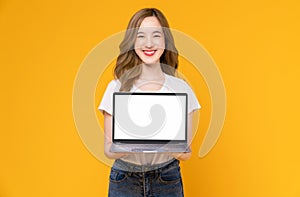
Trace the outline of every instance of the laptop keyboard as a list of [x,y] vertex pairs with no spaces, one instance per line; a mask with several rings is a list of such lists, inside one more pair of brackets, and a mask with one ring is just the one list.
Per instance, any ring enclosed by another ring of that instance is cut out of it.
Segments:
[[133,144],[135,145],[130,145],[131,150],[134,152],[140,152],[145,150],[148,151],[155,151],[162,148],[165,145],[161,144]]

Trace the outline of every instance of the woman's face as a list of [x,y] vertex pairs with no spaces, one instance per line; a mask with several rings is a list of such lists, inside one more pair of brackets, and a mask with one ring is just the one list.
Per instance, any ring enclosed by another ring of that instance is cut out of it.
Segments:
[[136,36],[135,47],[134,46],[135,50],[136,53],[144,63],[148,65],[155,64],[160,62],[160,58],[164,51],[165,47],[164,35],[163,30],[157,18],[153,16],[149,17],[147,17],[142,21],[141,26],[140,26]]

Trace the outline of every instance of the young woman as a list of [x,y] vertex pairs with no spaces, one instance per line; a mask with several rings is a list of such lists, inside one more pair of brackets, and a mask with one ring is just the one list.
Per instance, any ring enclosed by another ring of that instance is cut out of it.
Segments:
[[[178,53],[174,44],[174,40],[167,21],[162,12],[154,8],[147,8],[141,10],[134,14],[130,21],[124,38],[120,45],[120,53],[117,60],[114,72],[116,79],[110,82],[105,92],[101,102],[99,108],[104,114],[105,148],[105,154],[108,158],[115,159],[110,175],[109,194],[110,197],[121,197],[150,196],[175,197],[183,196],[183,188],[179,164],[179,160],[186,160],[190,158],[191,153],[174,154],[166,153],[161,154],[147,153],[130,154],[114,153],[110,152],[110,148],[112,143],[112,93],[118,91],[137,91],[141,92],[145,91],[158,92],[186,92],[188,95],[188,132],[191,133],[191,123],[193,111],[199,109],[200,106],[192,90],[186,82],[176,77],[175,76],[178,63]],[[189,135],[189,142],[191,142],[191,135]]]

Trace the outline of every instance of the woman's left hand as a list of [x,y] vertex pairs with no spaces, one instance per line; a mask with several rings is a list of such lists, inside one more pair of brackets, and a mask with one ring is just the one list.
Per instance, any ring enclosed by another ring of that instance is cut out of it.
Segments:
[[171,156],[177,159],[182,161],[186,161],[186,160],[190,159],[191,155],[191,152],[187,152],[189,153],[170,153]]

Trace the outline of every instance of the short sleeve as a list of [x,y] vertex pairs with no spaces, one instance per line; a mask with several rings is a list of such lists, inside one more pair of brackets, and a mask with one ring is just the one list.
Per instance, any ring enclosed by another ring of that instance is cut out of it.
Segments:
[[108,85],[103,96],[99,106],[98,108],[103,114],[103,111],[105,111],[111,115],[112,115],[113,94],[115,92],[119,91],[119,86],[118,81],[114,80],[112,80]]
[[193,91],[189,85],[185,85],[187,86],[186,88],[186,92],[188,95],[188,113],[192,112],[192,111],[200,109],[201,107],[198,101],[196,96]]

